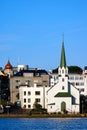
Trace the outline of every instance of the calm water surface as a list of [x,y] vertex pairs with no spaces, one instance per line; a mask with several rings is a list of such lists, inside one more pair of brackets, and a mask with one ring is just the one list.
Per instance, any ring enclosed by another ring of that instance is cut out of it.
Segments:
[[63,117],[63,119],[59,118],[32,118],[34,119],[30,118],[31,119],[25,118],[20,118],[22,119],[18,118],[17,119],[15,118],[16,119],[10,118],[0,118],[0,130],[87,130],[87,118],[74,118],[76,119],[68,118],[64,119]]

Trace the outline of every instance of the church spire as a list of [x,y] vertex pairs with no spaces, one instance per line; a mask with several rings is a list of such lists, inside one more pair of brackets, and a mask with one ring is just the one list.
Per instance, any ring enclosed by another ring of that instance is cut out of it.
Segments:
[[61,56],[60,65],[61,69],[62,67],[66,67],[66,61],[65,52],[64,43],[64,39],[63,37],[62,45],[62,49]]

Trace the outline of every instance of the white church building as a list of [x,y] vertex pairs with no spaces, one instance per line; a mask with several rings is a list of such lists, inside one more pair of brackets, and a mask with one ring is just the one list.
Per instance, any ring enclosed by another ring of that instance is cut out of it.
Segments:
[[69,81],[68,68],[66,64],[66,59],[65,54],[64,43],[63,41],[62,46],[61,59],[59,68],[58,69],[58,82],[56,82],[56,84],[51,87],[47,92],[48,101],[48,105],[47,109],[49,113],[58,112],[64,112],[66,111],[71,113],[74,112],[79,113],[80,111],[80,93],[78,89],[71,83]]

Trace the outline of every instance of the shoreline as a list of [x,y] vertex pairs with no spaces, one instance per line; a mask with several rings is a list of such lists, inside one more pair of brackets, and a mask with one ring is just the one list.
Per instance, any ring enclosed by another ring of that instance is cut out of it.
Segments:
[[36,114],[32,115],[24,114],[0,114],[0,118],[87,118],[87,114],[80,114],[76,115],[62,114],[57,115],[55,114],[49,114],[51,115],[45,114]]

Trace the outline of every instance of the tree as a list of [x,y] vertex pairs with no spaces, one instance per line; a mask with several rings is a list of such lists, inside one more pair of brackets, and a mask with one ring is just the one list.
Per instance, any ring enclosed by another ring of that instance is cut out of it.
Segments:
[[42,106],[39,104],[38,103],[36,100],[33,106],[35,108],[33,109],[40,110],[42,109]]
[[71,73],[75,73],[82,74],[83,71],[82,68],[81,68],[77,66],[68,66],[68,72]]
[[[68,66],[68,72],[71,73],[76,73],[81,74],[83,72],[82,68],[81,68],[78,66]],[[55,69],[51,71],[54,73],[58,73],[58,68]]]

